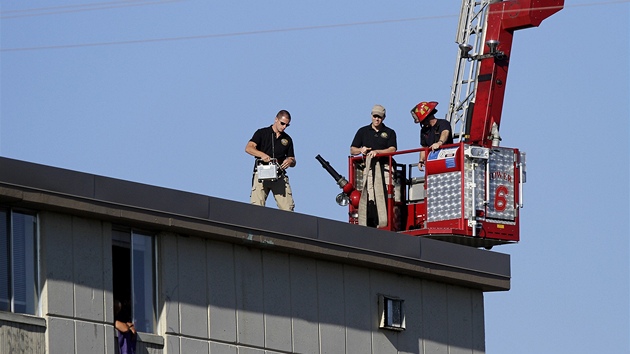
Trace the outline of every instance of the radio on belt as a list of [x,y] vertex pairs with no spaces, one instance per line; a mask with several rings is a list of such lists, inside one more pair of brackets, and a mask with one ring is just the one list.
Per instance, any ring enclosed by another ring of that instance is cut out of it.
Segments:
[[277,163],[277,159],[273,158],[268,164],[264,164],[259,158],[257,166],[258,180],[259,182],[268,181],[274,181],[278,179],[279,175],[280,169]]

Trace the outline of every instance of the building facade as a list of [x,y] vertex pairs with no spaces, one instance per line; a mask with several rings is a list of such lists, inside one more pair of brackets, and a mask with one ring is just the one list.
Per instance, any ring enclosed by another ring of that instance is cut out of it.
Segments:
[[120,300],[139,332],[137,353],[176,354],[201,353],[485,353],[483,292],[509,290],[510,280],[509,255],[439,241],[397,234],[296,213],[287,212],[195,194],[8,159],[0,157],[0,353],[117,353],[113,301]]

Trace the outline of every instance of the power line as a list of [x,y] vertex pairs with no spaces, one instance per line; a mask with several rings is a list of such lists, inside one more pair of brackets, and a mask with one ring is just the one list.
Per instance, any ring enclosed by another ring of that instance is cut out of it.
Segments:
[[124,1],[114,1],[97,3],[85,4],[64,5],[58,6],[37,8],[23,9],[12,10],[4,11],[0,11],[0,15],[17,13],[49,11],[52,10],[82,8],[107,5],[118,4],[127,4],[142,1],[147,1],[145,0],[126,0]]
[[8,19],[28,17],[53,15],[60,14],[81,12],[103,10],[136,6],[157,5],[165,3],[185,1],[183,0],[129,0],[125,1],[117,1],[88,4],[67,5],[51,7],[14,10],[4,11],[0,12],[0,19]]
[[[169,37],[150,39],[89,43],[45,46],[14,48],[0,49],[0,52],[9,52],[28,51],[58,49],[64,49],[92,47],[122,45],[163,42],[204,39],[233,37],[255,35],[277,33],[314,30],[360,26],[419,21],[423,21],[440,19],[456,17],[458,15],[440,15],[402,19],[382,20],[337,24],[299,27],[277,29],[261,30],[215,34],[200,35],[194,36]],[[575,7],[579,7],[611,5],[630,2],[630,0],[619,0],[600,3],[577,4],[568,6],[568,8]],[[182,1],[180,0],[165,0],[168,1]],[[519,9],[520,12],[525,9]]]
[[133,40],[126,41],[106,42],[90,43],[33,47],[0,49],[2,52],[25,51],[38,50],[59,49],[119,45],[147,43],[189,40],[216,38],[232,37],[263,34],[300,31],[335,28],[381,24],[390,23],[406,22],[437,19],[454,17],[457,15],[445,15],[441,16],[435,16],[415,18],[387,20],[370,21],[340,24],[324,25],[301,27],[278,29],[262,30],[216,34],[164,38]]

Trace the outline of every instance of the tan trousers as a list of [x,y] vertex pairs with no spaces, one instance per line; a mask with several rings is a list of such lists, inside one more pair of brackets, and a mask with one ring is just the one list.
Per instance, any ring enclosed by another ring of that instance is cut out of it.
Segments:
[[250,196],[251,204],[265,206],[268,195],[270,191],[272,192],[276,201],[279,210],[294,211],[295,206],[290,185],[288,176],[285,176],[275,181],[268,181],[258,182],[258,173],[254,173],[251,193]]

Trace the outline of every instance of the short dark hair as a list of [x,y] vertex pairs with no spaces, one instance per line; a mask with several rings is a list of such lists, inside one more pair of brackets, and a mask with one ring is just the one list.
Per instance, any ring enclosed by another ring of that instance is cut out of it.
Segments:
[[286,110],[281,110],[277,113],[276,118],[286,117],[289,120],[291,120],[291,116],[289,112]]

